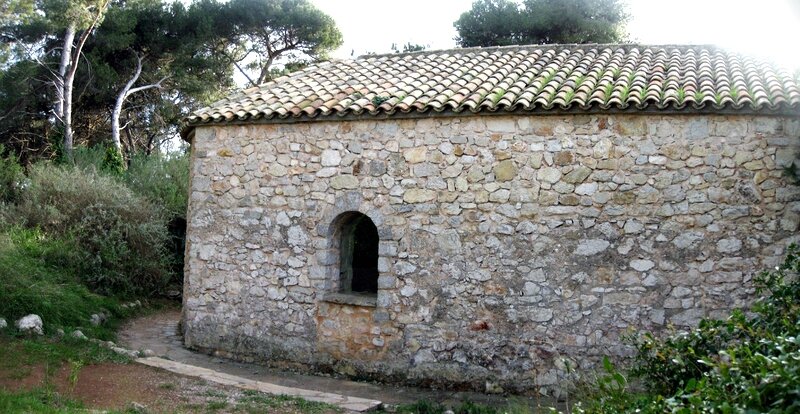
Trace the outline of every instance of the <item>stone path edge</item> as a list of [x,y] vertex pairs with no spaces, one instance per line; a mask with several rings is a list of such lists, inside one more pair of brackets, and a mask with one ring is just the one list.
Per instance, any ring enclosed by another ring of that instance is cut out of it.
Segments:
[[284,395],[298,397],[311,401],[326,403],[337,406],[350,411],[361,412],[375,411],[382,407],[381,401],[330,393],[283,386],[249,379],[219,372],[213,370],[156,357],[135,358],[135,362],[152,367],[166,370],[177,374],[199,378],[212,382],[265,393],[273,395]]

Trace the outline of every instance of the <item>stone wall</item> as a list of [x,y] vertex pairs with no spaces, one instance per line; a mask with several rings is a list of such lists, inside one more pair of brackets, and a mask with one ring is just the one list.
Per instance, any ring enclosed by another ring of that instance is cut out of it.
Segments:
[[[565,116],[498,116],[197,127],[192,146],[192,175],[184,301],[184,323],[187,346],[250,359],[293,362],[355,376],[407,382],[483,388],[486,383],[510,390],[557,387],[565,362],[589,370],[602,355],[623,356],[629,351],[618,338],[630,329],[658,331],[670,325],[685,327],[751,301],[753,273],[778,263],[786,245],[797,234],[800,192],[781,172],[797,153],[800,121],[756,116],[569,115]],[[371,217],[380,232],[379,291],[373,301],[330,300],[338,285],[337,215],[357,210]]]

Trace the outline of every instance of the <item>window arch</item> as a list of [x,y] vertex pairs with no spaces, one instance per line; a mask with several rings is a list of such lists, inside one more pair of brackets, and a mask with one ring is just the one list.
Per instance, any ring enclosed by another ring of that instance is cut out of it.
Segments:
[[347,212],[341,218],[339,227],[340,241],[340,252],[339,269],[340,281],[339,286],[342,293],[365,293],[376,294],[378,285],[378,250],[379,238],[377,228],[369,217],[359,212]]

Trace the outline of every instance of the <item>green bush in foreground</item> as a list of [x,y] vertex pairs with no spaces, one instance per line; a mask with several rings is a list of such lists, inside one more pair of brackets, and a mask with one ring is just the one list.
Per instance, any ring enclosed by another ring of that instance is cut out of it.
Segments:
[[800,412],[800,298],[800,281],[797,276],[800,269],[800,249],[793,244],[789,249],[784,263],[775,270],[764,271],[755,278],[757,293],[765,295],[753,304],[751,317],[737,310],[725,321],[703,320],[698,327],[688,332],[676,333],[660,339],[648,334],[632,340],[638,351],[631,374],[642,379],[646,387],[645,392],[639,394],[627,392],[627,379],[607,362],[595,388],[591,389],[572,410],[577,413],[791,413]]
[[70,261],[79,264],[78,272],[83,281],[94,290],[104,293],[127,294],[150,294],[164,286],[170,278],[170,257],[166,247],[169,240],[166,217],[162,208],[132,191],[113,177],[88,169],[61,165],[39,164],[32,168],[29,176],[30,184],[16,205],[7,207],[6,218],[29,228],[37,228],[52,237],[64,240],[73,246]]

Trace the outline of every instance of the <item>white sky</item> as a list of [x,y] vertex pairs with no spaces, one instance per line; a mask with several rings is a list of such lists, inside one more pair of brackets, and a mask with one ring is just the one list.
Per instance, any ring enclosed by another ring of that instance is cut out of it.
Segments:
[[[800,0],[624,0],[631,17],[627,27],[632,40],[643,44],[715,44],[730,50],[740,52],[777,63],[791,70],[800,69]],[[388,53],[393,42],[401,46],[407,42],[428,45],[433,49],[446,49],[455,47],[453,22],[464,12],[470,9],[473,0],[310,0],[314,5],[334,19],[343,35],[345,44],[332,55],[337,58],[356,57],[367,52]]]

